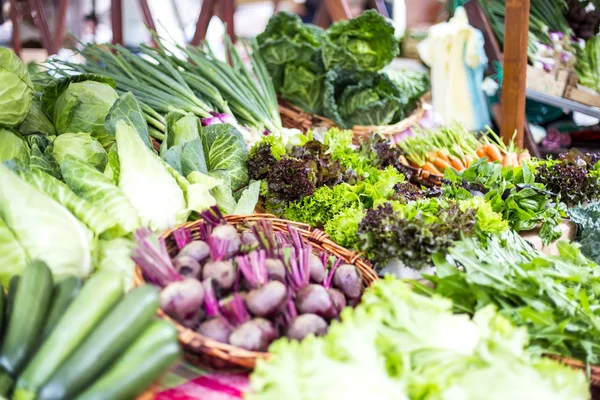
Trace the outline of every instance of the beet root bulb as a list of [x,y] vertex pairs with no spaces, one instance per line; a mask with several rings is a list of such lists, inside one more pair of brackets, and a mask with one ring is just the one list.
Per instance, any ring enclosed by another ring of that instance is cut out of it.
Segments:
[[278,281],[270,281],[263,286],[259,288],[251,290],[245,297],[246,305],[251,314],[258,317],[267,317],[272,315],[281,309],[285,302],[287,297],[287,289],[285,285]]
[[270,343],[278,337],[278,333],[270,321],[260,318],[256,318],[246,322],[234,329],[229,337],[229,343],[232,345],[246,349],[246,350],[263,352],[267,350]]
[[229,343],[229,337],[231,334],[233,327],[226,321],[220,317],[216,317],[203,322],[198,328],[197,332],[204,336],[225,344]]

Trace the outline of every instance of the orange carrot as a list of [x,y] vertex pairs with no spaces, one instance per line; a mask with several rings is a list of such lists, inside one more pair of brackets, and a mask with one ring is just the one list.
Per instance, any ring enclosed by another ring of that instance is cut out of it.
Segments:
[[483,158],[488,157],[488,156],[485,149],[485,145],[480,147],[476,150],[477,155],[481,158]]
[[433,162],[433,163],[435,166],[437,168],[442,171],[443,171],[447,168],[451,168],[451,164],[440,157],[437,157]]
[[427,162],[423,165],[422,169],[431,173],[438,175],[443,175],[443,173],[438,170],[431,162]]
[[457,158],[452,157],[451,160],[451,164],[457,171],[461,171],[465,169],[465,167],[461,160]]
[[504,167],[512,166],[513,167],[518,166],[517,157],[516,153],[514,152],[508,152],[504,157],[502,161],[503,168]]
[[427,153],[426,156],[427,159],[432,162],[437,159],[437,155],[435,151],[431,151]]
[[531,158],[530,154],[529,154],[528,150],[525,150],[518,155],[518,160],[517,160],[520,166],[524,160],[527,160]]
[[438,157],[443,159],[445,161],[449,163],[450,161],[448,155],[446,151],[442,149],[440,149],[436,151]]
[[466,154],[464,158],[463,163],[464,163],[466,167],[468,167],[475,161],[474,158],[470,155]]
[[485,146],[485,150],[488,157],[490,161],[498,161],[503,159],[502,154],[496,145],[493,144],[489,144]]

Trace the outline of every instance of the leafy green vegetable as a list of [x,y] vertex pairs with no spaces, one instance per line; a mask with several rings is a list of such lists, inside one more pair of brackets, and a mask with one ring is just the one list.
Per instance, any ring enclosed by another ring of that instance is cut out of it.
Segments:
[[579,83],[597,92],[600,92],[600,37],[594,36],[586,41],[585,48],[577,50],[577,60],[575,66]]
[[52,122],[43,110],[41,104],[36,99],[32,103],[26,116],[22,123],[18,126],[18,130],[22,135],[37,134],[41,134],[51,136],[56,135],[56,131]]
[[394,69],[390,68],[389,70],[385,70],[385,72],[390,78],[393,81],[397,84],[401,93],[408,98],[409,103],[413,107],[418,100],[430,90],[431,86],[428,73],[415,71]]
[[358,239],[357,235],[358,227],[364,216],[365,211],[356,205],[343,209],[329,220],[324,223],[324,232],[329,235],[332,241],[346,248],[358,248]]
[[135,246],[135,242],[126,238],[117,238],[110,240],[99,240],[98,245],[99,250],[97,271],[108,270],[121,275],[123,278],[123,286],[126,292],[130,291],[133,287],[133,280],[135,267],[135,263],[131,258],[131,254]]
[[303,24],[299,16],[297,15],[285,12],[279,12],[270,19],[264,32],[257,36],[258,47],[261,55],[274,82],[276,88],[282,87],[284,77],[284,70],[287,65],[297,65],[303,62],[314,61],[318,53],[324,33],[320,28]]
[[0,47],[0,94],[0,126],[14,126],[20,124],[25,118],[32,104],[34,95],[34,89],[26,67],[15,53],[11,50],[4,47]]
[[10,129],[0,128],[0,163],[13,159],[16,159],[25,163],[28,164],[29,160],[29,146],[18,133]]
[[61,179],[61,174],[60,167],[53,154],[53,145],[46,136],[40,135],[30,135],[26,137],[31,150],[30,152],[29,169],[36,169],[46,173],[58,179]]
[[4,221],[0,214],[0,263],[4,266],[0,271],[0,284],[6,288],[12,276],[16,275],[20,275],[22,271],[27,264],[29,260],[28,256],[24,249],[16,238],[14,234]]
[[[585,258],[576,246],[565,242],[558,242],[559,256],[548,256],[534,249],[515,233],[509,230],[501,236],[492,236],[485,242],[475,238],[464,239],[449,250],[451,263],[441,258],[436,259],[437,275],[429,278],[436,284],[435,292],[454,300],[457,311],[472,313],[489,304],[495,304],[502,314],[510,319],[517,325],[527,327],[535,351],[571,357],[593,364],[600,362],[600,348],[596,339],[600,333],[600,317],[596,314],[594,305],[597,301],[597,289],[600,282],[600,268]],[[456,269],[457,264],[462,266],[463,270]]]
[[88,163],[100,171],[104,171],[108,158],[107,153],[100,143],[92,137],[90,133],[78,132],[80,133],[68,133],[60,135],[53,141],[53,155],[60,166],[67,155],[71,155]]
[[62,174],[65,182],[76,195],[113,216],[123,230],[124,235],[130,233],[140,226],[140,221],[134,208],[126,196],[110,179],[106,177],[91,165],[77,158],[70,155],[66,155],[61,165]]
[[136,211],[143,225],[155,230],[165,230],[175,225],[182,218],[182,214],[186,209],[186,203],[183,192],[178,183],[158,157],[152,150],[145,146],[143,141],[132,125],[120,119],[116,124],[116,140],[120,169],[118,186],[129,200]]
[[247,185],[248,181],[248,173],[246,165],[248,157],[248,151],[243,137],[239,131],[231,125],[227,124],[217,124],[201,128],[201,139],[203,147],[203,154],[205,154],[208,171],[219,170],[225,170],[230,175],[232,190],[236,190]]
[[594,203],[585,207],[579,206],[568,210],[568,214],[571,221],[577,224],[577,236],[576,241],[581,245],[580,249],[583,255],[597,263],[600,263],[600,203]]
[[104,128],[107,134],[114,137],[116,134],[116,125],[119,120],[124,120],[133,126],[142,139],[144,143],[147,147],[152,148],[152,144],[148,129],[148,126],[140,104],[131,92],[128,92],[123,94],[112,104],[104,121]]
[[165,140],[162,142],[160,150],[161,157],[170,165],[184,176],[186,176],[193,172],[197,171],[203,174],[207,174],[208,170],[200,135],[201,128],[199,119],[191,113],[186,114],[170,113],[166,118]]
[[114,89],[114,81],[112,86],[103,78],[98,81],[94,77],[84,76],[91,79],[84,80],[80,77],[77,81],[73,78],[64,78],[58,81],[54,87],[47,87],[42,98],[42,104],[52,112],[53,120],[58,134],[78,132],[89,132],[107,149],[114,141],[114,137],[108,134],[105,128],[105,120],[118,96]]
[[29,185],[4,166],[0,165],[0,216],[31,259],[40,259],[47,263],[56,277],[69,274],[86,277],[92,270],[92,233],[65,208],[49,196]]
[[322,113],[324,92],[325,72],[320,62],[296,62],[285,64],[283,82],[279,90],[281,97],[286,100],[308,112],[318,114]]
[[336,70],[328,70],[325,81],[324,104],[324,115],[334,120],[340,127],[351,128],[356,125],[388,125],[399,121],[404,118],[408,111],[408,99],[400,91],[398,87],[387,75],[373,72],[362,72]]
[[361,304],[354,309],[348,308],[341,313],[341,322],[334,321],[324,337],[308,337],[301,342],[279,339],[268,349],[272,356],[268,361],[259,361],[251,377],[251,391],[246,397],[251,400],[301,399],[305,400],[367,398],[404,400],[413,399],[433,400],[444,399],[478,400],[482,399],[499,400],[514,398],[568,400],[584,400],[589,398],[588,384],[583,374],[552,360],[542,360],[532,356],[525,350],[528,339],[525,329],[515,327],[491,307],[482,308],[470,319],[464,315],[452,315],[452,301],[437,296],[429,298],[414,293],[402,281],[389,277],[375,283],[364,293]]
[[394,26],[375,10],[367,10],[360,16],[352,19],[334,23],[327,31],[324,40],[322,53],[325,66],[328,70],[337,67],[347,70],[368,71],[374,72],[380,70],[392,61],[397,55],[399,51],[399,44],[394,35],[395,31]]

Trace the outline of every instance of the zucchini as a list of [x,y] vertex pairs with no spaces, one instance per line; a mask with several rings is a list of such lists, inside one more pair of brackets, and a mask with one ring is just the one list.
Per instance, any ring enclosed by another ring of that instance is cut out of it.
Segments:
[[10,318],[10,314],[13,306],[17,288],[20,280],[20,275],[14,275],[9,282],[7,295],[4,319],[4,326],[8,328],[8,323]]
[[[51,305],[45,325],[40,338],[40,343],[43,343],[46,338],[48,337],[63,315],[71,303],[79,293],[81,289],[82,281],[80,277],[76,276],[68,276],[54,285]],[[98,299],[102,299],[100,295]]]
[[16,376],[24,366],[33,351],[37,345],[39,336],[44,324],[51,298],[53,281],[51,271],[43,261],[35,260],[25,267],[17,288],[5,337],[2,346],[0,357],[0,366],[12,376]]
[[136,398],[180,358],[181,352],[177,339],[177,332],[171,324],[163,320],[157,320],[149,327],[144,332],[122,356],[90,387],[83,393],[76,398],[76,400],[128,400]]
[[61,399],[73,399],[83,389],[87,387],[120,355],[139,337],[152,321],[159,305],[159,293],[157,287],[146,285],[135,289],[122,300],[92,332],[67,360],[54,372],[48,381],[44,384],[36,398],[40,400]]
[[121,277],[117,274],[107,271],[101,271],[96,273],[86,282],[77,298],[71,303],[51,334],[45,341],[17,380],[14,396],[14,400],[34,399],[37,391],[50,377],[55,370],[69,357],[100,322],[114,305],[122,298],[124,291]]
[[2,341],[2,336],[4,329],[6,325],[2,316],[4,315],[5,305],[6,302],[3,288],[0,285],[0,344]]

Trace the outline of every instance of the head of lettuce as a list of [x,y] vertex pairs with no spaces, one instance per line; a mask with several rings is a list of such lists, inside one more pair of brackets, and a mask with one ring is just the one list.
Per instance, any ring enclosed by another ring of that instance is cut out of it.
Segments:
[[34,95],[34,89],[26,67],[13,51],[4,47],[0,47],[0,126],[7,126],[11,127],[20,124],[25,118],[32,104]]

